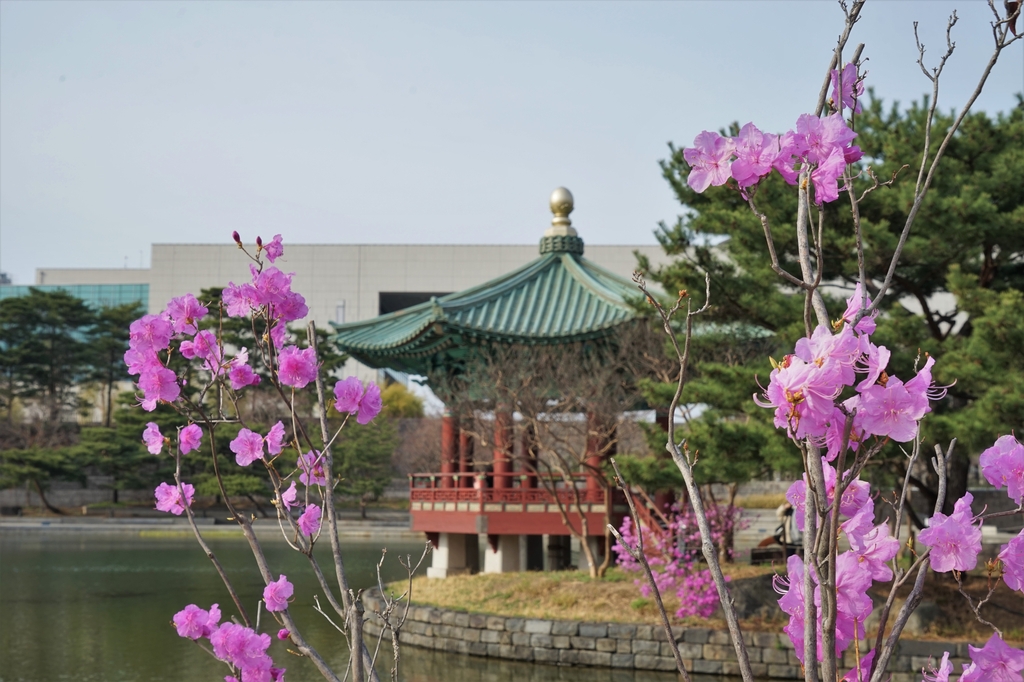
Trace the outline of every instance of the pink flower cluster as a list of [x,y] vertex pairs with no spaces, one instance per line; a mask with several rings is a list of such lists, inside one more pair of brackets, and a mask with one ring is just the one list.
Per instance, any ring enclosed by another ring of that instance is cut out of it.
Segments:
[[[674,591],[680,602],[680,607],[675,614],[677,618],[696,616],[704,618],[710,617],[718,606],[718,596],[710,571],[702,567],[699,548],[701,540],[695,516],[689,506],[674,505],[668,515],[669,527],[660,532],[641,525],[646,555],[659,591]],[[712,533],[712,543],[719,544],[730,531],[740,528],[740,508],[711,504],[706,510]],[[638,572],[643,569],[617,541],[616,548],[618,566],[629,572]],[[624,542],[636,547],[637,535],[630,518],[626,517],[620,530]],[[648,583],[637,578],[636,583],[645,597],[649,597],[651,593]]]
[[184,512],[186,507],[190,507],[194,498],[194,487],[186,483],[181,484],[181,488],[184,493],[184,499],[177,486],[163,482],[155,489],[156,507],[157,510],[171,513],[175,515],[179,516]]
[[[1024,502],[1024,446],[1012,435],[1004,435],[996,440],[993,446],[981,452],[979,463],[982,475],[997,489],[1002,489],[1005,485],[1008,497],[1020,507]],[[1022,531],[1007,544],[1001,547],[998,557],[1003,567],[1003,580],[1011,589],[1024,592],[1024,531]]]
[[[199,448],[202,437],[202,430],[197,424],[190,424],[179,431],[179,449],[182,454],[187,454]],[[146,443],[148,451],[152,454],[159,455],[165,443],[170,441],[161,434],[158,424],[149,422],[144,430],[142,440]]]
[[264,456],[264,445],[271,455],[278,455],[283,451],[285,431],[283,423],[279,420],[268,432],[266,438],[247,428],[241,428],[236,438],[229,442],[229,447],[236,457],[236,463],[240,466],[248,466],[257,460],[262,460]]
[[[146,411],[153,411],[159,401],[172,402],[180,396],[180,387],[173,371],[165,367],[159,356],[160,352],[166,350],[174,333],[174,325],[167,316],[146,315],[130,324],[129,348],[123,356],[130,375],[139,375],[138,386],[143,393],[143,397],[140,403]],[[206,308],[198,307],[205,314]]]
[[[854,328],[851,324],[861,308],[862,296],[858,285],[839,324],[839,331],[834,333],[825,326],[819,326],[809,339],[799,339],[794,354],[785,356],[775,367],[762,397],[755,396],[755,402],[762,407],[775,409],[775,425],[786,430],[792,439],[811,438],[826,446],[830,462],[839,455],[848,414],[854,416],[848,446],[855,450],[866,437],[873,436],[907,443],[915,437],[920,419],[931,410],[929,401],[945,396],[944,388],[934,386],[931,373],[935,358],[929,357],[915,377],[906,382],[885,372],[890,355],[888,350],[871,342],[870,335],[874,330],[874,322],[865,316]],[[857,394],[837,404],[836,400],[844,389],[855,385]],[[864,375],[858,384],[858,375]]]
[[933,515],[930,520],[929,526],[920,532],[918,539],[924,545],[931,548],[929,560],[932,568],[935,572],[970,571],[976,567],[978,555],[982,549],[980,524],[976,525],[971,506],[973,495],[968,492],[955,503],[953,515],[947,516],[940,512]]
[[[1024,667],[1024,651],[1011,647],[1004,642],[998,633],[994,633],[982,648],[967,645],[971,663],[962,665],[962,672],[959,682],[1022,682]],[[924,682],[950,682],[950,675],[953,671],[953,666],[949,659],[949,653],[945,652],[937,669],[922,670]]]
[[[899,548],[899,541],[891,536],[887,523],[874,524],[874,506],[867,483],[854,479],[839,497],[839,514],[848,518],[840,524],[851,549],[838,555],[836,566],[837,614],[836,627],[836,654],[841,654],[857,637],[863,637],[865,620],[871,612],[872,605],[868,592],[873,580],[887,581],[892,579],[892,571],[886,564],[894,558]],[[805,659],[804,626],[805,593],[803,587],[804,564],[801,557],[794,555],[787,562],[788,576],[776,578],[776,590],[783,595],[778,604],[790,619],[784,630],[793,642],[796,654],[802,663]],[[807,484],[802,480],[794,483],[787,493],[787,499],[794,507],[798,527],[802,527]],[[823,457],[826,491],[830,503],[834,500],[838,478],[835,469]],[[816,587],[813,595],[814,603],[821,606],[820,587]],[[819,620],[818,629],[817,656],[821,656],[821,624]]]
[[264,591],[263,596],[268,611],[275,612],[286,610],[288,606],[288,601],[293,596],[294,588],[292,584],[288,581],[286,576],[283,574],[279,576],[278,580],[268,583]]
[[[265,314],[270,326],[270,337],[276,348],[281,349],[285,345],[286,329],[288,323],[304,318],[309,312],[303,295],[291,290],[291,284],[294,273],[284,273],[274,266],[262,268],[250,263],[251,281],[237,285],[231,281],[223,291],[222,298],[228,315],[232,317],[246,317],[256,313]],[[284,252],[278,234],[274,241],[261,247],[272,263]]]
[[369,423],[381,412],[383,405],[379,385],[370,382],[365,388],[357,377],[351,376],[335,384],[334,391],[336,399],[334,407],[336,411],[355,414],[357,422],[362,425]]
[[[230,622],[219,623],[221,614],[217,604],[212,605],[208,612],[193,604],[174,615],[173,620],[179,636],[193,640],[208,639],[214,655],[219,659],[230,664],[241,677],[240,682],[283,682],[285,669],[273,667],[273,661],[267,652],[272,640],[269,635],[256,633],[253,629]],[[237,676],[227,676],[225,680],[239,681]]]
[[[702,193],[710,186],[722,186],[732,178],[745,197],[748,188],[757,184],[775,169],[788,184],[796,184],[801,172],[809,171],[814,190],[814,200],[818,205],[837,200],[839,189],[838,184],[847,164],[854,163],[862,157],[860,148],[851,144],[857,134],[848,127],[840,112],[822,118],[808,114],[799,116],[795,128],[780,136],[763,132],[751,123],[747,123],[735,138],[726,138],[714,132],[704,131],[697,135],[692,146],[683,150],[684,161],[692,167],[687,182],[694,191]],[[847,74],[848,66],[844,69],[843,100],[848,102]]]

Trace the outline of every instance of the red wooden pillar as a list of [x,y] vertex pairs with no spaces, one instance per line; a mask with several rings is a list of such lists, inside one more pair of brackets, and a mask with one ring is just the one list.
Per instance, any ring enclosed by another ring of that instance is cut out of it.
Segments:
[[459,442],[459,433],[458,418],[446,410],[442,419],[441,450],[441,456],[442,488],[454,488],[454,480],[453,475],[457,469]]
[[508,488],[512,487],[513,429],[513,416],[507,409],[498,408],[495,412],[494,452],[493,450],[494,460],[493,470],[494,476],[494,488]]
[[464,488],[472,488],[474,485],[474,464],[473,460],[474,452],[474,440],[472,434],[464,429],[460,429],[459,434],[459,463],[460,483],[459,487]]

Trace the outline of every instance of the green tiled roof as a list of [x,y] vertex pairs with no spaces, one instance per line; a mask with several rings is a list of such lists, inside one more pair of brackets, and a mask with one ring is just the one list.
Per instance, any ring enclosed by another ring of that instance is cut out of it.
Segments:
[[548,236],[541,243],[541,257],[510,273],[475,287],[369,320],[334,326],[334,340],[340,348],[359,361],[372,367],[421,374],[444,367],[465,357],[472,346],[487,343],[514,344],[556,344],[603,337],[636,315],[629,301],[640,294],[631,282],[583,258],[582,240],[573,237],[571,243],[552,243]]

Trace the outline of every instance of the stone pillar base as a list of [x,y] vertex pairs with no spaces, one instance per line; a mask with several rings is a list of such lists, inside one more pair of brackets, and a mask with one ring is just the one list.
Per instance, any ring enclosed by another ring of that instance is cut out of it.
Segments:
[[496,551],[489,546],[485,552],[485,560],[484,573],[501,573],[518,572],[520,568],[520,540],[518,535],[497,535]]

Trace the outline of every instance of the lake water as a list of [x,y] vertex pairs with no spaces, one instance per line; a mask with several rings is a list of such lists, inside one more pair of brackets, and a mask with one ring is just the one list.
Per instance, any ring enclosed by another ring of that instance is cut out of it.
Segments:
[[[205,608],[219,602],[226,617],[234,611],[214,569],[193,540],[183,537],[143,537],[136,533],[65,532],[50,530],[29,532],[0,532],[0,682],[179,682],[184,679],[220,682],[229,670],[189,640],[179,638],[170,622],[173,614],[190,602]],[[483,682],[512,680],[536,682],[668,682],[677,678],[673,674],[558,667],[515,663],[403,647],[403,680],[419,682]],[[297,599],[290,609],[304,635],[338,671],[343,669],[348,656],[341,636],[312,607],[312,595],[320,592],[303,558],[278,540],[264,543],[271,566],[295,583]],[[223,537],[209,540],[252,615],[264,587],[246,544],[241,538]],[[375,569],[383,542],[345,541],[346,568],[354,588],[376,584]],[[277,665],[288,668],[287,682],[311,682],[322,679],[308,661],[286,653],[284,645],[275,639],[270,651]],[[396,555],[422,551],[422,544],[390,540],[384,580],[404,576]],[[327,551],[320,564],[329,575],[329,556]]]

